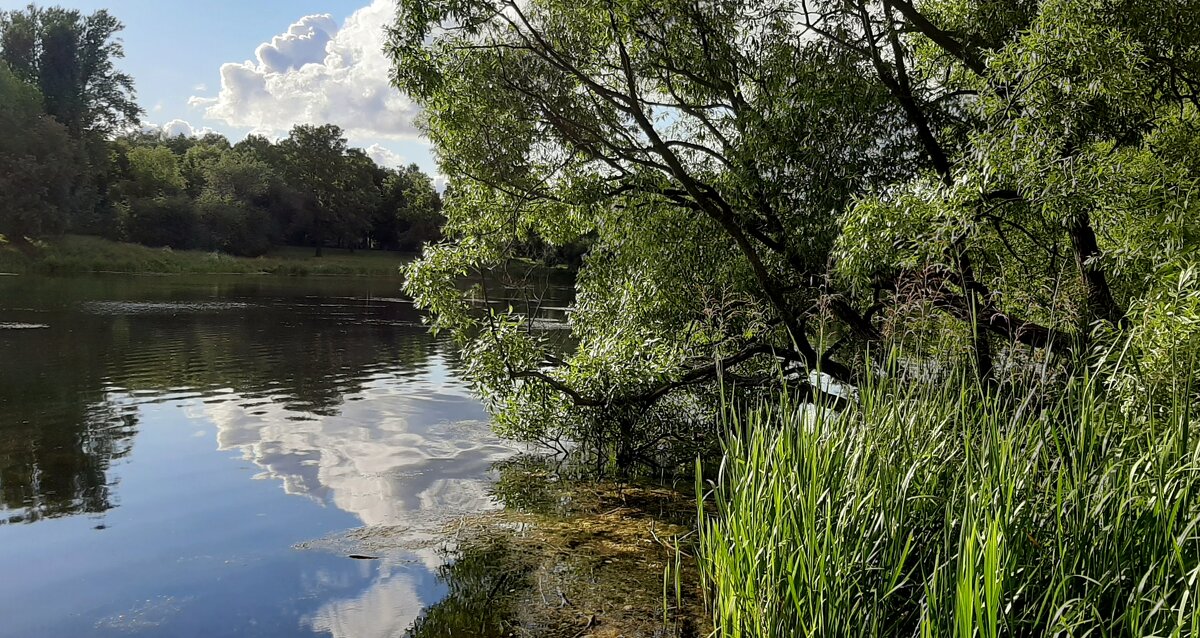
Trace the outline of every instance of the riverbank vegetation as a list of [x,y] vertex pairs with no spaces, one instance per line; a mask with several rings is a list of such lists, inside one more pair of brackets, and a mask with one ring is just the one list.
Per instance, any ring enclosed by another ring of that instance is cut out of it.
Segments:
[[710,498],[716,514],[701,516],[700,563],[713,590],[715,617],[726,636],[937,636],[1082,635],[1137,636],[1195,635],[1200,623],[1197,605],[1200,541],[1195,460],[1198,454],[1192,378],[1180,378],[1158,396],[1170,397],[1165,406],[1144,394],[1122,404],[1108,398],[1113,372],[1075,377],[1053,395],[988,393],[970,378],[950,378],[941,386],[908,384],[897,374],[870,378],[851,407],[840,413],[784,402],[732,415],[725,459]]
[[106,273],[149,274],[266,274],[289,275],[366,275],[398,278],[402,266],[412,258],[388,251],[353,251],[338,249],[328,249],[323,257],[317,259],[309,248],[287,247],[274,248],[266,255],[253,258],[231,256],[220,252],[149,247],[137,244],[117,242],[90,236],[65,235],[15,246],[0,237],[0,273],[61,274]]
[[[937,0],[593,3],[400,0],[390,42],[397,85],[419,102],[454,196],[447,204],[447,237],[408,269],[407,291],[462,343],[467,370],[507,435],[591,453],[599,468],[628,473],[724,465],[712,488],[717,517],[703,516],[703,562],[721,635],[1193,635],[1200,507],[1195,495],[1197,364],[1200,359],[1200,100],[1200,6],[1193,2],[1070,0],[956,3]],[[518,286],[496,269],[532,234],[559,245],[590,238],[578,276],[570,347],[539,334],[521,307],[480,314],[476,299]],[[448,285],[467,272],[483,282],[467,293]]]
[[431,178],[414,165],[398,169],[378,166],[363,150],[349,147],[341,129],[332,125],[298,125],[281,141],[254,135],[234,144],[216,132],[197,137],[169,136],[157,129],[140,129],[141,108],[136,103],[133,78],[115,68],[125,52],[118,36],[124,26],[104,9],[88,15],[62,8],[31,7],[0,13],[0,234],[15,244],[70,233],[175,249],[215,251],[238,256],[261,256],[278,246],[308,246],[319,256],[326,247],[412,251],[441,237],[441,198]]

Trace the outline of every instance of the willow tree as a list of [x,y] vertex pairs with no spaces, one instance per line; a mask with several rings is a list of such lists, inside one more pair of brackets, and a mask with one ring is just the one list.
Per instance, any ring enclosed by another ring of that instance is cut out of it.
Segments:
[[[447,208],[449,242],[431,248],[410,273],[408,288],[439,328],[454,330],[463,342],[474,378],[509,432],[533,438],[567,436],[614,447],[621,462],[645,457],[671,438],[694,437],[712,403],[712,383],[719,374],[741,389],[776,383],[779,364],[792,372],[791,387],[812,397],[814,371],[853,384],[863,359],[860,347],[900,334],[934,330],[959,336],[983,379],[995,376],[994,353],[1078,350],[1096,321],[1122,328],[1127,304],[1145,288],[1144,274],[1122,274],[1107,259],[1104,228],[1116,228],[1151,204],[1150,194],[1113,198],[1133,186],[1106,179],[1111,166],[1163,160],[1154,145],[1163,117],[1174,117],[1172,143],[1186,145],[1194,112],[1191,71],[1196,55],[1193,20],[1180,3],[1130,2],[1119,12],[1098,1],[1002,2],[705,1],[402,0],[390,37],[396,84],[424,106],[426,128],[453,189]],[[534,234],[555,243],[593,234],[596,243],[579,274],[573,353],[561,358],[516,313],[474,313],[468,297],[449,284],[473,270],[483,276],[512,255],[513,246]],[[1123,177],[1153,191],[1153,166]],[[1190,182],[1169,193],[1171,203],[1187,206]],[[1171,15],[1189,24],[1171,29]]]

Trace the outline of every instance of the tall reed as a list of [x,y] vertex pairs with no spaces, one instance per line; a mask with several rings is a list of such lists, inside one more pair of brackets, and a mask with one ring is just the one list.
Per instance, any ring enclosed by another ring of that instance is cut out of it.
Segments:
[[860,388],[857,402],[841,414],[783,400],[751,411],[729,411],[724,463],[710,490],[700,510],[700,561],[719,633],[727,637],[846,636],[994,637],[999,636],[1200,636],[1200,525],[1200,452],[1190,405],[1190,380],[1183,381],[1168,404],[1138,406],[1106,399],[1102,380],[1090,375],[1075,379],[1055,398],[999,396],[968,380],[939,386],[901,383],[896,376],[879,375]]

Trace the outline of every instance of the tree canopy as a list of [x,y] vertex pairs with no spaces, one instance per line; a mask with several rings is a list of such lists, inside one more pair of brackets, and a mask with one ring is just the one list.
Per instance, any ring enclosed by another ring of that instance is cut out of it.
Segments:
[[0,58],[4,59],[19,78],[38,86],[45,97],[46,111],[78,137],[86,133],[104,137],[138,122],[142,112],[136,101],[132,77],[116,68],[116,61],[124,57],[123,45],[117,37],[124,25],[103,9],[86,16],[78,11],[59,7],[41,8],[31,4],[26,9],[0,12]]
[[365,212],[378,205],[379,190],[374,185],[374,163],[361,152],[351,150],[340,129],[333,125],[314,126],[301,125],[294,128],[290,137],[280,143],[280,149],[286,164],[286,176],[305,200],[306,225],[318,252],[332,239],[359,234],[365,231],[367,219]]
[[418,249],[422,243],[439,239],[441,199],[430,178],[414,166],[396,170],[378,166],[362,150],[350,148],[339,127],[300,125],[278,144],[254,135],[232,146],[225,137],[212,133],[193,138],[138,132],[118,137],[112,144],[109,196],[117,209],[117,236],[151,246],[206,249],[247,256],[263,255],[272,245],[333,246],[347,248]]
[[[475,378],[508,431],[530,438],[611,442],[625,462],[652,454],[666,441],[701,437],[717,402],[717,374],[744,393],[778,387],[782,364],[792,389],[811,396],[826,391],[818,377],[855,384],[885,343],[904,342],[912,356],[963,357],[986,383],[1005,384],[1035,369],[1035,361],[1078,361],[1112,334],[1171,334],[1167,342],[1132,354],[1170,367],[1163,355],[1196,319],[1168,319],[1162,307],[1195,301],[1197,111],[1200,80],[1200,6],[1196,2],[1068,0],[1018,2],[874,1],[562,2],[558,0],[401,0],[389,43],[396,84],[420,102],[444,172],[451,180],[446,244],[432,247],[410,273],[408,290],[463,342]],[[580,272],[572,331],[577,346],[565,357],[518,312],[475,312],[470,296],[447,284],[470,270],[484,276],[534,235],[559,245],[587,236],[596,238]]]
[[0,233],[12,240],[60,231],[65,225],[67,212],[73,208],[72,188],[81,169],[80,160],[64,127],[45,114],[42,108],[42,97],[37,89],[22,82],[10,71],[6,63],[0,61],[0,193],[4,196],[0,206]]
[[0,13],[0,166],[0,233],[19,240],[67,232],[93,234],[155,246],[214,250],[255,257],[280,244],[327,246],[414,250],[441,237],[441,199],[430,178],[413,165],[399,170],[378,166],[363,150],[350,148],[341,129],[332,125],[300,125],[278,143],[253,135],[233,146],[222,134],[208,133],[197,137],[171,136],[137,126],[142,112],[137,104],[132,77],[116,68],[125,53],[118,35],[124,26],[104,9],[87,15],[73,9],[29,7]]
[[[118,35],[123,25],[103,10],[87,15],[58,7],[45,9],[30,4],[25,10],[0,11],[0,59],[18,80],[36,89],[39,95],[39,109],[64,128],[70,141],[69,147],[58,148],[55,155],[63,165],[73,167],[69,201],[59,200],[47,213],[47,222],[28,227],[35,234],[74,231],[95,231],[112,226],[106,195],[107,143],[112,135],[137,123],[142,110],[136,104],[132,78],[115,67],[124,54]],[[8,161],[23,163],[10,154]]]

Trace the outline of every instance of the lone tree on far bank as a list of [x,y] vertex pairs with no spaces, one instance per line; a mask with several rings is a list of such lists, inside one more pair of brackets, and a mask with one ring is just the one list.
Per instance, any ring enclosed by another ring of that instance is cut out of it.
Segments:
[[358,151],[350,149],[341,129],[334,124],[320,125],[299,125],[293,128],[289,137],[280,142],[279,146],[285,159],[287,176],[305,199],[305,225],[318,257],[327,244],[341,236],[361,234],[368,224],[368,214],[377,203],[378,189],[372,185],[372,170],[376,165]]

